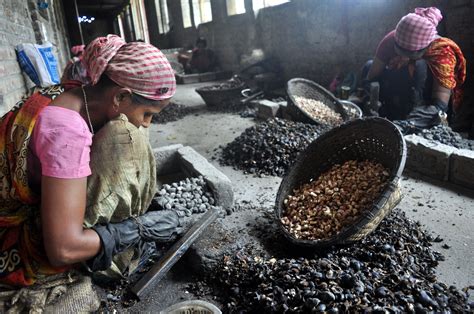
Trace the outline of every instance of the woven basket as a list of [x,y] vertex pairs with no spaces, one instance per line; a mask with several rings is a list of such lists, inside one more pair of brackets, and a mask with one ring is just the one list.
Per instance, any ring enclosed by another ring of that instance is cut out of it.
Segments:
[[[405,140],[396,126],[387,120],[380,118],[368,118],[351,121],[322,135],[310,144],[306,150],[300,153],[295,163],[286,174],[280,186],[276,200],[275,213],[278,225],[286,238],[292,243],[300,246],[316,248],[321,248],[333,245],[350,243],[362,239],[376,228],[383,218],[397,205],[401,198],[399,183],[405,164],[407,154]],[[287,230],[281,221],[285,208],[283,203],[286,197],[296,188],[316,178],[336,164],[340,164],[350,160],[371,160],[380,163],[388,169],[390,173],[389,183],[382,193],[367,212],[350,226],[343,229],[335,236],[319,240],[304,240],[294,238]]]
[[195,89],[196,92],[201,96],[205,103],[209,106],[219,106],[227,102],[237,99],[242,98],[241,91],[244,89],[245,85],[243,82],[242,84],[234,88],[215,90],[211,90],[205,87]]
[[287,82],[287,93],[289,97],[288,109],[293,118],[304,123],[319,124],[327,124],[324,120],[311,117],[308,113],[299,107],[294,96],[298,96],[316,100],[321,102],[342,116],[343,121],[348,121],[349,117],[346,113],[342,105],[336,97],[322,86],[312,81],[301,78],[294,78]]

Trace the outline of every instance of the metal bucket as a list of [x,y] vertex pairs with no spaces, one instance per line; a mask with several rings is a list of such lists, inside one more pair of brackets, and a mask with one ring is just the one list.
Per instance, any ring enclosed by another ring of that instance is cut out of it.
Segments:
[[346,100],[339,100],[347,114],[350,120],[355,119],[362,118],[363,114],[362,110],[354,103],[350,101]]

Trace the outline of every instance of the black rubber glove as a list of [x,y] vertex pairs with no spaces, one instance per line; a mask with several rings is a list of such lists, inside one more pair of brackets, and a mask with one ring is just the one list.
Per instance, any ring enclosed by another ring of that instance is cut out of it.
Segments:
[[445,112],[448,108],[447,104],[439,100],[433,100],[431,105],[425,106],[419,106],[414,108],[408,115],[407,120],[393,121],[401,130],[405,134],[409,134],[416,133],[424,129],[428,129],[434,126],[441,124],[444,118],[443,116]]
[[178,214],[174,211],[165,210],[167,211],[151,211],[137,218],[131,218],[119,223],[111,223],[104,225],[97,225],[92,227],[98,234],[101,240],[101,250],[95,257],[87,262],[89,268],[93,271],[105,270],[111,266],[113,256],[130,247],[137,245],[141,240],[146,241],[167,242],[173,240],[179,232],[179,228],[180,224]]
[[407,118],[410,124],[412,124],[415,128],[420,129],[427,129],[432,127],[441,123],[439,112],[441,111],[437,106],[431,105],[426,106],[420,106],[413,109],[409,114]]
[[[205,215],[206,212],[200,213],[192,213],[187,209],[176,209],[176,211],[179,217],[179,233],[184,233],[186,232]],[[226,216],[226,212],[221,207],[215,206],[211,206],[213,210],[217,209],[218,213],[218,217],[223,218]]]
[[185,208],[183,209],[179,209],[175,210],[177,214],[179,217],[179,229],[181,233],[184,233],[188,231],[205,213],[192,213],[192,210],[189,210]]

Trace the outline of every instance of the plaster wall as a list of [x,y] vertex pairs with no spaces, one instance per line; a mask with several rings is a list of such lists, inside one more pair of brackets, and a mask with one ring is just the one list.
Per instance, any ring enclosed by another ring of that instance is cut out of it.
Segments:
[[27,91],[33,84],[21,71],[16,57],[15,46],[20,43],[33,43],[42,44],[50,41],[53,45],[53,50],[58,60],[58,69],[63,69],[69,57],[69,54],[67,34],[64,23],[64,15],[61,0],[47,0],[48,7],[44,9],[38,8],[37,1],[33,0],[23,1],[5,0],[0,2],[0,115],[9,110]]

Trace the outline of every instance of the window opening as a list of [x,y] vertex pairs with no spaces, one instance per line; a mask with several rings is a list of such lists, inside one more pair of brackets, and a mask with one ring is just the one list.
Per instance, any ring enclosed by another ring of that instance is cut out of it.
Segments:
[[143,39],[143,30],[141,26],[141,18],[139,12],[139,5],[137,0],[133,0],[131,4],[132,19],[135,33],[135,39]]
[[117,16],[117,21],[119,29],[120,37],[125,38],[125,34],[123,26],[123,19],[122,14],[121,14]]
[[246,12],[245,5],[245,0],[226,0],[227,11],[227,15],[229,16],[233,15],[242,14]]
[[160,34],[168,33],[169,31],[169,15],[166,0],[155,0],[156,14],[157,14],[158,22],[158,29]]
[[192,0],[193,10],[194,24],[197,28],[198,24],[205,23],[212,21],[212,9],[210,0]]
[[183,22],[183,27],[186,28],[192,27],[191,14],[191,10],[189,0],[181,0],[181,7]]
[[252,0],[252,7],[254,12],[256,13],[261,9],[267,7],[275,6],[278,5],[289,2],[291,0]]

